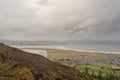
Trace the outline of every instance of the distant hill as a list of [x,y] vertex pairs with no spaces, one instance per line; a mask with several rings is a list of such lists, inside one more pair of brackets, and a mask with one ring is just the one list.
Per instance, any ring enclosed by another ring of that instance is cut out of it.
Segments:
[[75,69],[70,67],[64,66],[55,62],[53,62],[47,59],[42,56],[36,54],[32,54],[31,52],[31,54],[20,50],[16,48],[10,47],[1,43],[0,44],[0,80],[95,80],[95,79],[85,74],[80,73],[80,72],[75,70]]
[[26,40],[10,40],[4,39],[0,39],[0,42],[3,43],[11,45],[64,45],[69,44],[67,42],[63,41],[48,41],[34,40],[28,40],[30,41]]

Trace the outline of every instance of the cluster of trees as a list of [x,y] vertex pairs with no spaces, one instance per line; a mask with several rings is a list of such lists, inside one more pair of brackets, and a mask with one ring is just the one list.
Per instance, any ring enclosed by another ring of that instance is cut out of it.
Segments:
[[120,76],[115,75],[116,73],[117,72],[111,69],[108,71],[106,69],[106,73],[105,70],[103,73],[102,69],[95,71],[97,70],[92,69],[92,70],[86,65],[84,69],[84,72],[82,73],[85,73],[100,80],[119,80],[120,78]]
[[70,64],[65,60],[58,60],[58,62],[65,65],[70,66],[75,68],[81,72],[89,75],[100,80],[120,80],[120,70],[116,70],[112,69],[110,65],[95,64],[83,63],[74,63]]
[[106,75],[103,76],[103,72],[100,70],[98,71],[98,75],[95,75],[95,71],[93,69],[91,76],[96,78],[100,80],[119,80],[119,77],[118,76],[114,76],[114,75],[112,72],[108,73],[107,71]]

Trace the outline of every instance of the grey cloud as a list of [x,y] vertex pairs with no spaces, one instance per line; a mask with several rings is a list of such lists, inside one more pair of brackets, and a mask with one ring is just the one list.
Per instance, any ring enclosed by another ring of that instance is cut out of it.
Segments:
[[[111,39],[111,37],[115,39],[120,39],[118,38],[120,33],[119,23],[120,19],[119,17],[120,15],[120,9],[119,11],[120,5],[119,6],[120,1],[118,0],[70,0],[0,0],[0,38],[19,38],[19,39],[23,37],[27,39],[29,36],[29,39],[34,37],[36,39],[42,39],[40,38],[47,39],[54,39],[58,40],[62,38],[64,39],[68,38],[66,39],[83,39],[81,38],[88,39],[92,39],[90,38],[97,39]],[[37,36],[42,36],[40,37],[35,37]]]
[[38,4],[43,5],[49,0],[40,0],[38,3]]
[[[73,34],[76,34],[76,33],[81,33],[81,32],[88,30],[92,28],[95,27],[95,24],[97,24],[97,21],[94,18],[91,18],[91,19],[86,19],[86,20],[79,21],[81,22],[75,23],[73,25],[69,25],[68,27],[65,28],[66,31],[68,30],[69,32]],[[75,26],[73,27],[73,26]],[[93,26],[94,25],[94,26]]]

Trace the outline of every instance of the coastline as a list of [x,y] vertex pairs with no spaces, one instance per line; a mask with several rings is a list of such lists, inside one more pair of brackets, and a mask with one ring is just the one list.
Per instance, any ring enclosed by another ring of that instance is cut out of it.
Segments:
[[53,49],[64,50],[68,50],[80,52],[86,52],[97,53],[110,54],[120,54],[120,52],[111,52],[107,51],[109,52],[105,51],[107,52],[103,51],[93,51],[87,50],[73,49],[62,46],[58,46],[52,45],[53,46],[49,45],[51,46],[47,45],[43,46],[44,45],[31,45],[33,46],[29,45],[11,45],[9,46],[15,47],[20,49],[27,48],[40,48]]

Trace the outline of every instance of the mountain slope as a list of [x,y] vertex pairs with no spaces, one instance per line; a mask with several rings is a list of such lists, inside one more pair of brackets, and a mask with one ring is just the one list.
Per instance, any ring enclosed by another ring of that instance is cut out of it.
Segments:
[[16,48],[10,47],[1,43],[0,44],[0,80],[94,80],[93,78],[87,75],[83,74],[80,73],[73,68],[72,68],[65,66],[59,64],[51,61],[47,59],[42,56],[35,54],[31,54],[20,50]]

